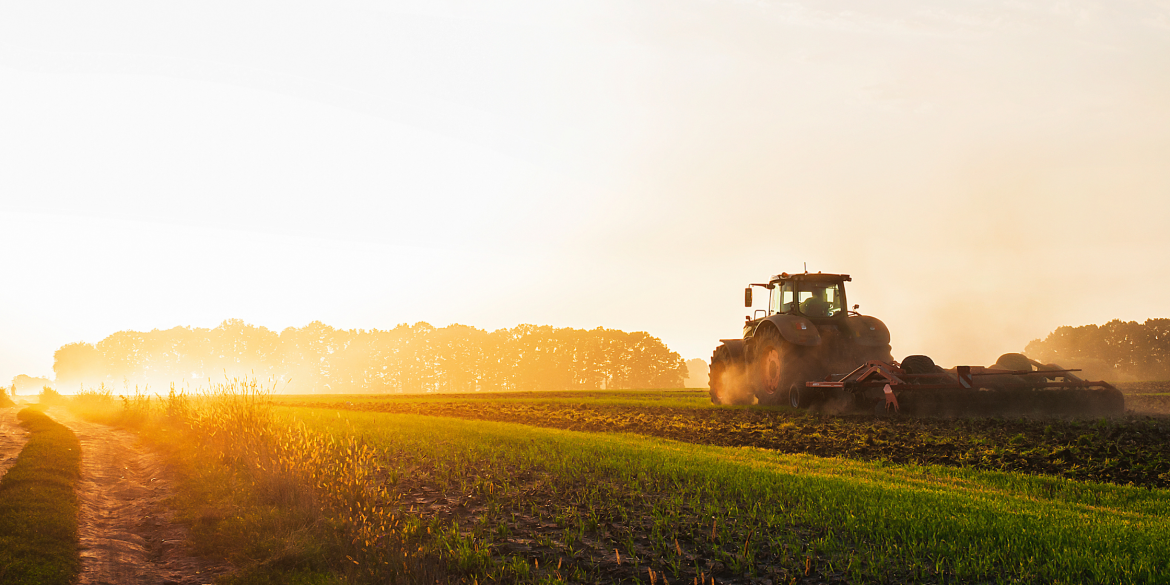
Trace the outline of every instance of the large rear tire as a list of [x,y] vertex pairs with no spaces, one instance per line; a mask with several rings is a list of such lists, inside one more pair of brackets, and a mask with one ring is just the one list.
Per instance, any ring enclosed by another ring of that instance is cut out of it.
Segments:
[[752,395],[750,389],[746,387],[744,377],[743,342],[734,343],[722,343],[714,350],[709,371],[709,394],[713,404],[752,404]]

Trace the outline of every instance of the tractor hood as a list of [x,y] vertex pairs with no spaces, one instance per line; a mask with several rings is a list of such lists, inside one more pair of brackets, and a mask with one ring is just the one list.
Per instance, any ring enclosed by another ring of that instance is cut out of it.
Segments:
[[[822,342],[822,336],[816,324],[809,319],[802,316],[790,314],[774,314],[760,321],[745,327],[745,337],[753,336],[760,326],[774,326],[782,338],[793,345],[804,346],[819,346]],[[834,320],[837,329],[844,333],[855,344],[866,347],[884,347],[890,343],[890,332],[881,320],[870,316],[852,315],[842,321]]]
[[881,320],[871,316],[851,315],[846,320],[847,327],[855,342],[859,345],[870,347],[880,347],[889,344],[891,337],[888,329]]
[[788,314],[776,314],[765,319],[774,325],[784,339],[790,343],[801,346],[818,346],[821,342],[821,335],[813,322],[803,316]]

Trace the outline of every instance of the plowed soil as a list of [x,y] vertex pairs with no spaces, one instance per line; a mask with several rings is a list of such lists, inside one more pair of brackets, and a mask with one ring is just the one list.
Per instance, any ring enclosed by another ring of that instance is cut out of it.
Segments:
[[231,568],[192,556],[186,548],[187,532],[183,526],[173,522],[165,502],[173,494],[171,473],[158,456],[139,445],[133,434],[104,425],[79,420],[58,409],[51,414],[74,432],[80,440],[82,456],[82,475],[78,490],[80,503],[79,531],[82,565],[79,585],[122,584],[152,584],[195,585],[212,582],[217,575],[227,572]]
[[27,440],[27,433],[16,418],[17,407],[1,407],[0,412],[0,478],[14,464],[16,459]]
[[951,419],[849,415],[833,416],[772,409],[688,408],[550,403],[498,400],[463,400],[454,396],[449,400],[413,401],[393,398],[360,403],[301,403],[310,406],[511,422],[535,426],[597,432],[628,432],[694,443],[728,446],[750,446],[786,452],[905,463],[929,464],[1055,475],[1075,479],[1153,487],[1170,487],[1170,417],[1133,414],[1101,420],[1050,418],[967,418]]

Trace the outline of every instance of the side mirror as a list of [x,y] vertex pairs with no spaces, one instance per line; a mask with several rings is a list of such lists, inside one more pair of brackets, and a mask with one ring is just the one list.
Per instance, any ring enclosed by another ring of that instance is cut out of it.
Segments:
[[747,287],[745,290],[745,307],[751,308],[753,304],[752,299],[752,292],[753,292],[751,287]]
[[855,304],[854,306],[853,304],[853,310],[855,311],[859,308],[859,304]]

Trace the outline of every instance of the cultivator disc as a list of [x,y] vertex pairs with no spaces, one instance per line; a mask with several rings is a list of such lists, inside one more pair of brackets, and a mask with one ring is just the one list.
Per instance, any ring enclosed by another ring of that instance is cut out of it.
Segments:
[[1124,413],[1124,398],[1120,391],[1105,381],[1084,381],[1070,371],[1051,364],[1040,364],[1020,354],[1006,354],[992,367],[962,366],[947,370],[938,367],[927,356],[909,356],[901,362],[870,361],[851,372],[822,382],[807,382],[806,386],[825,392],[842,390],[853,396],[855,405],[863,409],[872,407],[878,412],[896,412],[921,416],[1004,416],[1027,415],[1060,416],[1100,416]]

